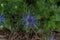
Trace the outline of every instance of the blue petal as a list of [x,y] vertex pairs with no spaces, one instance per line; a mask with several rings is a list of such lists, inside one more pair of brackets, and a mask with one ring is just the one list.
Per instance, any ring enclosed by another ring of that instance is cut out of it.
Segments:
[[0,20],[4,18],[4,16],[0,16]]
[[50,40],[57,40],[55,38],[51,37],[50,36]]
[[37,22],[37,20],[32,20],[32,24],[36,24]]
[[29,25],[29,23],[26,19],[26,21],[24,21],[24,25]]
[[35,25],[37,21],[35,20],[33,20],[30,24],[31,28],[32,27]]
[[29,18],[32,19],[34,18],[33,15],[30,15]]
[[2,25],[2,21],[0,21],[0,25]]
[[33,27],[34,25],[35,24],[30,24],[30,27]]
[[29,15],[27,14],[26,14],[23,16],[27,19],[29,19]]

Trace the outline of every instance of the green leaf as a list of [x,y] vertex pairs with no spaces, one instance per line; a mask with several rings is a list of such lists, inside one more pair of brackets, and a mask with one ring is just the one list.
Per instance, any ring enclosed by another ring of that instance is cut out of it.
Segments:
[[56,21],[60,21],[60,14],[57,14],[56,12]]
[[4,27],[2,24],[0,27],[0,29],[1,31]]
[[11,29],[11,25],[9,19],[4,19],[3,21],[5,28],[9,29],[10,31]]

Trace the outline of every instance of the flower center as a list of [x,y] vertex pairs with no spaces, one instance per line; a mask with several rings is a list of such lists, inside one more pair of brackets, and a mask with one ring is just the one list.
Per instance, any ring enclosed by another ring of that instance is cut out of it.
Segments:
[[32,19],[28,19],[28,22],[31,23],[32,21]]

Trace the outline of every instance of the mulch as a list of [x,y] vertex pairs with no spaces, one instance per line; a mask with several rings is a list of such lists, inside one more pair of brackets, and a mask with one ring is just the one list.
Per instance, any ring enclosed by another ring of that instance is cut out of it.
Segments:
[[[33,33],[30,35],[29,35],[26,33],[22,33],[21,31],[19,32],[12,32],[12,33],[8,30],[6,29],[4,29],[0,31],[0,40],[48,40],[46,38],[42,37],[40,37],[40,36]],[[60,40],[59,37],[60,39],[60,33],[56,34],[55,35],[57,39],[58,37],[58,40]]]
[[4,29],[0,31],[0,40],[41,40],[39,36],[34,34],[35,33],[30,34],[30,37],[29,34],[25,33],[20,32],[22,31],[18,32],[12,32],[12,33],[8,30],[6,29]]

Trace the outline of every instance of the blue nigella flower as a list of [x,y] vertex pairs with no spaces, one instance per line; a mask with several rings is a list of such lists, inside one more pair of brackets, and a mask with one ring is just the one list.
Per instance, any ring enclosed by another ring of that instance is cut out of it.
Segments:
[[51,37],[50,36],[50,40],[57,40],[55,38]]
[[0,25],[2,25],[2,20],[4,17],[5,16],[0,16]]
[[26,14],[24,16],[25,18],[24,25],[30,26],[34,26],[37,22],[36,18],[35,20],[33,16],[34,15],[30,15]]

